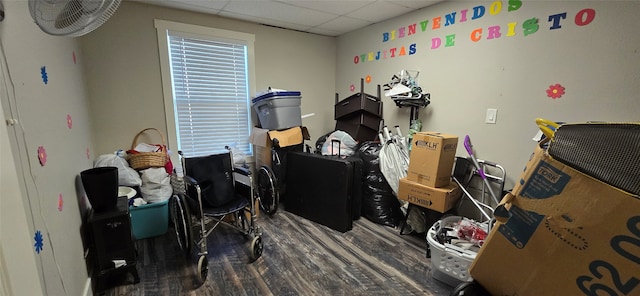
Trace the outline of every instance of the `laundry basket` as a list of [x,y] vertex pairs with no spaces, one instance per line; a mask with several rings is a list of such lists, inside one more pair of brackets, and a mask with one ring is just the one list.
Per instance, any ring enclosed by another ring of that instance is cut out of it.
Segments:
[[[455,225],[465,218],[458,216],[449,216],[434,223],[427,233],[427,241],[430,247],[431,255],[432,277],[453,287],[463,282],[469,282],[473,280],[469,274],[468,269],[475,258],[479,249],[478,247],[465,248],[455,244],[446,242],[440,243],[438,237],[439,236],[443,237],[447,235],[447,231],[451,231]],[[458,240],[458,243],[469,246],[470,243]]]
[[[130,167],[136,170],[141,170],[153,167],[163,167],[167,163],[168,159],[167,149],[164,137],[160,131],[154,128],[146,128],[138,133],[134,138],[132,143],[131,150],[127,151],[129,153],[127,159],[129,163]],[[160,151],[154,152],[138,152],[134,150],[138,143],[138,139],[140,135],[147,131],[154,131],[160,136],[161,142],[160,147]]]

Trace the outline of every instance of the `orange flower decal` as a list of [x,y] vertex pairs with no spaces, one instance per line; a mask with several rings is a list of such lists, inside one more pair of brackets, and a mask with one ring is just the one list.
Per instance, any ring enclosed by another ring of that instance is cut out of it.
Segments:
[[553,99],[556,99],[562,97],[565,93],[565,88],[559,84],[554,84],[556,85],[551,85],[550,84],[549,89],[546,90],[547,94],[547,96]]
[[367,75],[365,79],[366,83],[370,83],[372,79],[370,75]]

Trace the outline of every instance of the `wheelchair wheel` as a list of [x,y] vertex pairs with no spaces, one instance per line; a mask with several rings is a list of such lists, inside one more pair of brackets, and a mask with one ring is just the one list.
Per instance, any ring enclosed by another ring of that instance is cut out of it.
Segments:
[[257,189],[260,206],[265,213],[269,215],[273,215],[277,210],[279,202],[279,195],[276,186],[277,181],[275,175],[271,169],[267,166],[263,166],[258,170],[257,183]]
[[199,280],[201,284],[205,282],[208,274],[208,268],[209,270],[208,263],[208,259],[206,255],[201,255],[198,260],[198,280]]
[[183,196],[179,195],[173,195],[170,202],[171,216],[175,231],[179,247],[183,250],[186,256],[189,256],[191,252],[191,236],[190,215],[188,207],[183,199]]
[[256,260],[261,257],[263,249],[263,245],[262,241],[261,236],[257,236],[255,237],[254,237],[251,243],[251,260],[252,262]]
[[450,296],[490,296],[490,295],[481,285],[474,281],[470,282],[463,282],[458,285],[451,293]]

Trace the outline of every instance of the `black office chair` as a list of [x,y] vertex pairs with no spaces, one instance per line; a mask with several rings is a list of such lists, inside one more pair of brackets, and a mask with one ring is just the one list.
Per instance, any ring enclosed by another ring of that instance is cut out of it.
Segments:
[[[202,284],[206,279],[208,273],[207,244],[207,238],[218,225],[225,225],[231,227],[252,238],[250,245],[251,261],[258,259],[262,254],[263,247],[261,238],[262,234],[256,223],[255,195],[252,184],[251,174],[248,169],[234,166],[231,151],[223,153],[200,157],[186,157],[179,151],[184,174],[186,195],[180,194],[173,194],[171,201],[171,214],[179,244],[187,256],[191,255],[193,245],[199,247],[198,254],[198,278]],[[228,223],[227,215],[232,215],[233,221]]]

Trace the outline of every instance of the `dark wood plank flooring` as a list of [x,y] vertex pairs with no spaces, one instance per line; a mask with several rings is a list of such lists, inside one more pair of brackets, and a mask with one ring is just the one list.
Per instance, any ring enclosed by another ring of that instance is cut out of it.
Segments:
[[449,295],[451,288],[433,279],[430,274],[430,259],[426,258],[426,242],[423,237],[412,235],[400,235],[398,229],[376,224],[363,217],[354,222],[353,230],[342,233],[284,211],[280,211],[271,217],[260,213],[257,222],[263,231],[264,253],[256,262],[250,262],[249,238],[228,227],[220,226],[209,236],[208,243],[209,274],[205,283],[199,285],[197,279],[197,258],[194,253],[188,259],[178,246],[171,225],[166,235],[137,241],[139,257],[137,267],[141,281],[137,284],[127,284],[125,279],[106,291],[105,295],[333,295]]

